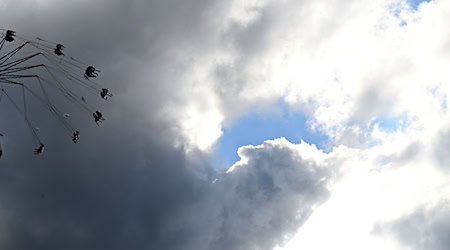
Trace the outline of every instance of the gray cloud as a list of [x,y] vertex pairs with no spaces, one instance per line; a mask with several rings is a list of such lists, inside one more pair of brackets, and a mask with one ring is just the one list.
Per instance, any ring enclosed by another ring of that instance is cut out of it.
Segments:
[[443,201],[430,208],[420,207],[410,214],[404,216],[394,221],[386,223],[380,223],[375,227],[374,232],[379,235],[385,235],[392,237],[410,249],[415,250],[424,250],[429,249],[446,250],[450,244],[450,239],[448,236],[450,233],[450,209],[448,201]]
[[358,102],[358,106],[354,116],[355,116],[356,120],[362,122],[368,122],[374,115],[383,111],[389,106],[389,103],[380,88],[371,87],[365,90],[361,95]]
[[46,152],[37,158],[31,154],[33,148],[24,126],[9,121],[10,112],[1,113],[9,122],[1,122],[5,132],[4,155],[0,162],[0,248],[5,249],[242,249],[271,249],[295,233],[312,212],[314,207],[326,200],[329,194],[321,178],[331,176],[331,170],[322,168],[311,161],[304,159],[287,147],[265,144],[263,148],[246,149],[242,152],[250,161],[213,184],[212,180],[219,174],[209,165],[205,153],[195,152],[187,157],[182,147],[174,147],[172,142],[180,137],[175,124],[177,120],[163,111],[165,107],[174,103],[181,107],[189,96],[183,92],[183,70],[189,67],[190,58],[212,46],[217,38],[212,35],[216,17],[228,8],[226,4],[206,1],[74,1],[63,4],[42,5],[31,1],[6,1],[3,6],[8,11],[0,17],[1,23],[21,34],[36,36],[63,43],[72,55],[79,56],[103,70],[99,80],[114,91],[114,98],[105,103],[95,102],[105,114],[107,121],[99,128],[61,100],[54,100],[72,114],[70,118],[82,133],[80,142],[73,145],[47,113],[41,110],[34,114],[46,145]]
[[406,164],[414,161],[418,159],[424,149],[424,145],[418,142],[412,142],[412,143],[408,145],[401,151],[397,153],[382,156],[378,157],[378,161],[383,164],[391,163],[395,164],[392,167],[404,166]]
[[329,193],[326,187],[328,181],[322,181],[331,177],[331,170],[318,166],[313,161],[304,159],[294,151],[285,145],[266,142],[262,147],[249,147],[241,151],[241,155],[248,158],[248,163],[238,167],[224,178],[217,183],[223,190],[221,214],[223,219],[220,229],[220,238],[214,241],[214,246],[210,249],[223,249],[219,246],[224,245],[230,249],[271,249],[276,245],[282,245],[306,220],[313,211],[314,207],[319,205],[328,198]]
[[446,129],[442,131],[441,130],[439,134],[438,132],[438,137],[435,144],[434,149],[434,155],[437,162],[440,167],[444,170],[448,170],[450,165],[450,156],[448,152],[448,150],[450,147],[450,130]]
[[[173,149],[163,144],[158,145],[138,139],[139,133],[128,133],[122,138],[113,138],[88,145],[82,150],[70,152],[64,149],[52,149],[59,157],[52,155],[35,160],[28,156],[3,165],[1,171],[2,180],[0,216],[3,229],[0,247],[6,249],[121,249],[125,248],[136,249],[270,249],[290,238],[307,219],[316,207],[328,198],[327,181],[320,181],[331,176],[331,170],[318,166],[310,160],[306,160],[286,146],[266,143],[263,147],[246,149],[241,153],[249,159],[248,163],[238,167],[215,183],[211,183],[215,175],[208,167],[186,159],[182,151]],[[143,143],[139,151],[122,146],[132,145],[137,142]],[[95,150],[110,145],[104,150]]]

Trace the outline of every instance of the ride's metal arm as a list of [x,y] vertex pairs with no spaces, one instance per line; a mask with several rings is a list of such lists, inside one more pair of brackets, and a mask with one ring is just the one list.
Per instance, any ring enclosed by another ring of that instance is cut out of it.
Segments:
[[0,83],[4,83],[23,86],[25,85],[22,83],[17,82],[9,80],[4,79],[0,79]]
[[6,70],[7,70],[13,67],[31,59],[36,56],[41,54],[40,52],[29,56],[16,60],[12,62],[10,62],[6,64],[0,65],[0,72]]
[[1,70],[0,68],[0,78],[2,78],[2,77],[12,73],[24,71],[35,68],[40,67],[45,67],[45,65],[43,64],[38,64],[40,65],[24,66],[25,67],[10,68],[5,70]]
[[[30,42],[25,42],[25,43],[13,50],[6,54],[2,57],[1,56],[0,60],[4,60],[1,62],[0,61],[0,65],[4,64],[7,60],[13,56],[29,43]],[[7,59],[4,59],[5,58]]]

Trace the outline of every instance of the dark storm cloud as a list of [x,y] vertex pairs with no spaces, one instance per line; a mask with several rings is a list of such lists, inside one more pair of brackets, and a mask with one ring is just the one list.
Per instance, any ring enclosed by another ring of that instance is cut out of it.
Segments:
[[99,80],[114,91],[114,98],[105,103],[98,102],[107,119],[100,128],[68,107],[72,114],[71,118],[82,133],[80,142],[74,145],[64,136],[60,128],[41,110],[39,122],[46,147],[45,153],[37,158],[31,154],[32,147],[25,129],[9,121],[3,121],[7,135],[4,155],[0,162],[0,249],[241,249],[271,249],[294,233],[312,212],[313,207],[323,202],[329,195],[322,178],[330,176],[331,172],[301,157],[285,146],[266,144],[263,148],[247,149],[242,152],[250,161],[213,184],[216,173],[205,161],[206,156],[199,152],[186,156],[183,148],[173,147],[173,140],[179,138],[174,119],[163,112],[168,103],[182,102],[185,94],[180,91],[183,81],[177,74],[190,65],[178,61],[183,53],[193,56],[213,43],[214,37],[209,36],[215,28],[215,17],[220,17],[227,8],[224,3],[205,1],[76,1],[41,3],[21,0],[3,2],[0,19],[3,28],[11,28],[24,35],[37,36],[66,44],[68,52],[103,69]]
[[448,235],[450,235],[450,205],[448,201],[442,201],[430,208],[422,207],[417,209],[412,213],[391,222],[378,224],[374,230],[375,235],[390,236],[409,248],[407,249],[416,250],[423,250],[427,249],[444,250],[448,249],[450,242]]
[[[52,149],[53,153],[48,153],[47,159],[25,159],[21,161],[16,159],[13,163],[2,166],[2,214],[7,215],[2,218],[5,231],[0,244],[2,249],[116,249],[165,248],[165,239],[160,230],[174,211],[193,198],[194,179],[184,166],[183,156],[181,152],[164,149],[164,145],[144,147],[145,156],[128,148],[134,144],[122,138],[122,141],[114,140],[87,146],[86,152],[67,152],[63,150]],[[140,163],[140,161],[151,161],[155,163]],[[64,154],[57,158],[54,153]],[[105,148],[103,152],[95,148]],[[139,224],[147,225],[139,229]],[[138,139],[130,135],[129,139]]]
[[[327,181],[322,181],[331,176],[330,170],[318,166],[313,161],[304,159],[287,146],[267,143],[262,147],[244,149],[241,154],[249,159],[248,163],[238,167],[215,183],[210,182],[214,176],[207,167],[186,159],[183,153],[161,143],[157,144],[138,138],[142,131],[124,133],[124,137],[107,139],[103,142],[85,143],[83,150],[69,152],[63,149],[52,149],[53,153],[46,154],[36,160],[27,156],[20,160],[18,156],[14,161],[2,166],[0,196],[2,200],[0,211],[3,228],[0,246],[4,249],[171,249],[272,249],[275,245],[284,243],[310,215],[316,207],[328,198]],[[129,147],[140,143],[140,150]]]

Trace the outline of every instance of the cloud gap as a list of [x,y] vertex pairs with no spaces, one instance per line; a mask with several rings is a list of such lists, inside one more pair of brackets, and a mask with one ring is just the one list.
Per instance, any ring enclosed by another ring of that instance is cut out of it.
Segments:
[[301,140],[311,144],[315,144],[317,148],[326,151],[330,143],[330,138],[320,131],[311,129],[309,117],[305,114],[298,111],[294,111],[288,104],[280,99],[271,110],[263,111],[251,111],[239,119],[229,128],[224,128],[222,138],[218,141],[213,158],[223,162],[229,166],[239,160],[237,153],[238,148],[245,145],[258,145],[267,140],[283,137],[292,143],[300,143]]

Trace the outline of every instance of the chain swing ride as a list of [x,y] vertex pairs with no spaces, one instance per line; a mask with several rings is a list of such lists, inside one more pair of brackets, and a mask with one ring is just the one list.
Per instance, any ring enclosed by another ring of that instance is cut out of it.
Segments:
[[[64,54],[64,45],[47,41],[40,38],[28,38],[16,35],[16,31],[0,29],[1,34],[0,49],[0,105],[7,100],[24,119],[27,126],[31,133],[33,141],[37,146],[33,153],[37,155],[43,153],[44,145],[39,134],[39,130],[34,126],[28,114],[27,105],[27,99],[30,95],[38,102],[46,107],[59,123],[67,134],[71,137],[74,144],[80,139],[80,132],[74,128],[67,118],[71,115],[67,113],[63,114],[51,100],[49,93],[50,89],[64,97],[93,119],[97,125],[105,120],[101,112],[93,108],[79,92],[80,88],[105,100],[112,96],[110,91],[94,81],[100,71],[94,67]],[[17,87],[21,92],[21,100],[17,100],[10,92]],[[0,140],[0,158],[3,152]],[[5,134],[0,132],[0,139]]]

